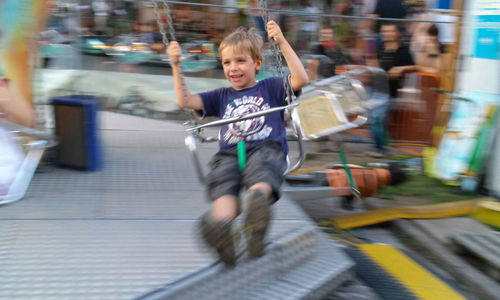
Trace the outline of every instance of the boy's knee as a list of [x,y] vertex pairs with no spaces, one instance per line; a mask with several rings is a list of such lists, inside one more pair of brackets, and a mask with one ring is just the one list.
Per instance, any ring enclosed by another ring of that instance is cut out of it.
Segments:
[[273,192],[273,188],[270,183],[264,182],[258,182],[250,187],[248,190],[249,191],[255,190],[256,189],[263,193],[265,196],[269,197]]

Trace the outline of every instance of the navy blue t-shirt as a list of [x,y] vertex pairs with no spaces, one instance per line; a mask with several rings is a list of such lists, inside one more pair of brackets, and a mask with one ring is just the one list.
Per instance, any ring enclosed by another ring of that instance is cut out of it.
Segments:
[[[231,87],[220,88],[205,92],[199,94],[202,101],[205,116],[214,116],[224,119],[256,112],[268,109],[274,107],[286,105],[286,92],[283,85],[283,77],[271,77],[257,82],[254,86],[238,90]],[[283,112],[276,112],[267,115],[222,126],[219,133],[220,140],[219,145],[221,152],[229,151],[234,149],[239,141],[245,140],[246,144],[249,146],[271,140],[277,141],[282,145],[282,149],[285,154],[289,153],[286,138],[286,132],[284,124],[284,116]]]

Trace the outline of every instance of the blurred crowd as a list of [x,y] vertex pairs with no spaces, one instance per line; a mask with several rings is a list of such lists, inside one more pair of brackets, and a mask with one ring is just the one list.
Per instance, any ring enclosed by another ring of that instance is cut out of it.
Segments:
[[[279,23],[287,39],[301,57],[312,81],[330,77],[341,71],[360,65],[366,65],[382,68],[389,76],[389,95],[391,99],[397,98],[403,90],[419,89],[419,83],[411,74],[419,73],[432,74],[445,78],[451,73],[448,52],[453,46],[455,37],[453,25],[433,21],[442,20],[442,13],[431,10],[432,0],[301,0],[291,1],[267,0],[268,17]],[[149,44],[156,53],[165,53],[159,24],[168,31],[169,26],[162,1],[156,1],[159,8],[156,12],[151,0],[81,0],[75,5],[72,1],[55,1],[49,14],[48,26],[68,35],[92,35],[112,37],[127,34],[136,35],[141,42]],[[224,36],[239,26],[251,26],[261,33],[267,43],[264,20],[261,10],[262,0],[228,0],[222,1],[198,0],[189,2],[215,4],[220,6],[202,6],[174,3],[169,4],[176,38],[181,44],[192,41],[211,41],[217,46]],[[383,153],[382,142],[375,139],[378,153]],[[387,111],[380,113],[381,122],[385,123]],[[382,20],[378,18],[397,19],[401,21]]]
[[[377,65],[388,71],[394,66],[413,65],[412,71],[418,70],[433,73],[439,73],[443,64],[441,54],[445,53],[446,44],[453,44],[452,28],[445,24],[410,22],[391,22],[368,19],[352,18],[353,17],[393,18],[431,21],[438,18],[429,10],[430,0],[305,0],[289,1],[267,0],[269,18],[278,21],[288,40],[300,55],[306,54],[323,55],[321,60],[310,63],[311,79],[331,76],[335,68],[342,69],[344,65]],[[152,45],[161,43],[162,39],[156,13],[150,0],[80,0],[76,5],[74,1],[55,1],[49,14],[48,27],[53,28],[64,34],[117,36],[123,34],[137,34],[142,41]],[[252,26],[262,33],[265,39],[265,29],[261,11],[251,9],[260,7],[259,0],[230,0],[220,1],[200,0],[191,2],[232,6],[241,9],[175,4],[170,5],[173,24],[177,40],[182,43],[193,40],[207,40],[218,44],[228,33],[238,26]],[[157,1],[162,25],[168,28],[162,1]],[[410,68],[396,68],[391,70],[390,74],[397,77]],[[391,48],[395,48],[397,55],[389,58],[388,53]],[[159,52],[165,52],[164,47],[156,45],[155,49]],[[277,14],[276,10],[285,12]]]

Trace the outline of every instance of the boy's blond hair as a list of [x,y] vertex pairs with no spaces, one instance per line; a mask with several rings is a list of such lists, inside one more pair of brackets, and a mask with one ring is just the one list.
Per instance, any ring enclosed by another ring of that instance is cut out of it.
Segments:
[[234,47],[236,51],[249,51],[252,58],[255,61],[262,59],[262,54],[263,40],[261,36],[255,32],[256,31],[252,28],[239,27],[230,34],[224,38],[219,47],[219,53],[222,53],[223,50],[228,47]]

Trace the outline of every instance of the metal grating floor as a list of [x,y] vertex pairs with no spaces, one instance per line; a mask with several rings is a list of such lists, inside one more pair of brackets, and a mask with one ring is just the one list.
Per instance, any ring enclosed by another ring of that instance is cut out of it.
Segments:
[[[177,123],[151,120],[105,112],[100,115],[104,166],[101,171],[91,173],[59,168],[50,169],[35,175],[26,198],[11,205],[0,207],[0,299],[133,299],[151,290],[167,284],[212,264],[215,260],[196,238],[195,228],[198,217],[209,208],[209,204],[204,198],[203,188],[198,182],[184,149],[182,126]],[[271,241],[295,229],[313,225],[303,211],[285,197],[275,205],[270,237]],[[200,154],[207,159],[216,150],[216,145],[201,146]]]
[[500,233],[495,231],[491,231],[485,234],[473,233],[455,233],[452,237],[453,242],[461,249],[467,253],[470,258],[474,258],[475,263],[480,267],[482,271],[488,274],[500,282]]

